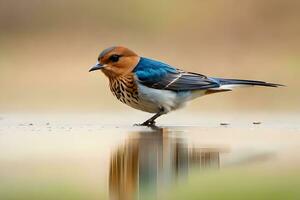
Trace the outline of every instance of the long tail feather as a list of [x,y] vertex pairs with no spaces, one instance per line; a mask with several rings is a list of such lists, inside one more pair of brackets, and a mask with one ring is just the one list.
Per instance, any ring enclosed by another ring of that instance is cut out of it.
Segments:
[[241,85],[258,86],[275,87],[284,86],[284,85],[272,83],[270,83],[262,81],[249,80],[233,79],[226,79],[220,78],[216,78],[214,79],[218,80],[221,85],[234,85],[232,86],[237,85]]

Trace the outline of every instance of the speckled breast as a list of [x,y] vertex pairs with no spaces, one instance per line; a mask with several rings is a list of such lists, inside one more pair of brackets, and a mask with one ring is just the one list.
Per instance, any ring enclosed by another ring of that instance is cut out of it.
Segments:
[[124,76],[117,77],[119,78],[110,79],[110,88],[112,92],[117,99],[126,104],[130,106],[134,107],[138,106],[139,102],[138,92],[138,88],[136,84],[135,85],[134,76],[131,74]]

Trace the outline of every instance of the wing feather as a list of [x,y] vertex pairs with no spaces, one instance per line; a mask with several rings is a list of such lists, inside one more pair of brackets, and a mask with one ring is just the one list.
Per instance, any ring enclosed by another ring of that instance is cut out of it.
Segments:
[[163,89],[176,91],[193,90],[197,90],[214,88],[221,87],[217,80],[205,76],[205,75],[183,71],[170,66],[164,63],[146,58],[141,58],[140,62],[136,67],[134,71],[136,75],[139,82],[145,86],[157,89]]

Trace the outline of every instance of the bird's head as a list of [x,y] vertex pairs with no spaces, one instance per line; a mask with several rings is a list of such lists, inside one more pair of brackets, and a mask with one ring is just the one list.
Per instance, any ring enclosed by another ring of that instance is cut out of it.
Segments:
[[106,49],[101,52],[98,58],[98,61],[95,66],[92,67],[89,71],[101,70],[104,74],[110,78],[125,75],[133,71],[133,70],[138,63],[140,59],[140,57],[135,53],[129,49],[124,47],[118,46],[114,47],[111,47]]

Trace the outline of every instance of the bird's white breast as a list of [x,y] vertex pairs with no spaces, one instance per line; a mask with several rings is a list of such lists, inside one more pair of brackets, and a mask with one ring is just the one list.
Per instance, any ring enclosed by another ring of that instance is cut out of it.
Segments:
[[157,113],[163,108],[165,112],[166,113],[179,108],[183,107],[186,103],[186,102],[195,98],[196,97],[201,96],[204,91],[197,94],[194,93],[190,91],[185,91],[177,92],[169,90],[163,90],[150,88],[141,84],[137,83],[138,87],[139,104],[139,108],[138,109],[148,112],[153,113]]

